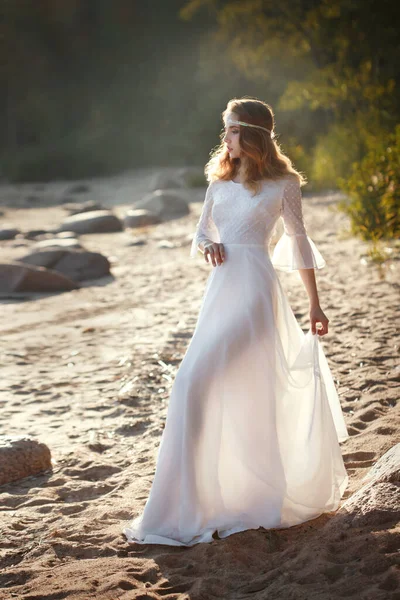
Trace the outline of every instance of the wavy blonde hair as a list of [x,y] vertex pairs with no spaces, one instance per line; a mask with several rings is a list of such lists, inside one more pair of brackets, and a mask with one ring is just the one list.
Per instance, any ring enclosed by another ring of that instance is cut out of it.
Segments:
[[274,116],[272,108],[266,103],[255,98],[242,97],[230,100],[222,114],[224,125],[227,114],[232,112],[236,114],[238,120],[270,129],[271,134],[259,128],[243,126],[238,126],[240,130],[239,137],[241,152],[241,158],[231,158],[223,140],[225,129],[221,132],[220,137],[221,141],[219,146],[212,150],[210,154],[210,159],[206,165],[204,171],[208,182],[219,180],[232,180],[237,174],[240,165],[244,157],[245,170],[244,175],[245,185],[256,193],[260,192],[262,180],[268,179],[277,180],[289,174],[293,175],[298,179],[301,186],[307,183],[305,176],[294,168],[290,159],[284,154],[279,145],[275,140],[274,125]]

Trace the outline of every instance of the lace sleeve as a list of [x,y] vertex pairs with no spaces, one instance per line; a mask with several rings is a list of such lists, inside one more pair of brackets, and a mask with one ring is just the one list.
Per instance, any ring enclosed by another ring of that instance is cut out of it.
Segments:
[[283,194],[281,209],[281,215],[283,219],[284,228],[284,232],[275,246],[271,260],[275,268],[284,271],[290,271],[310,268],[319,269],[325,266],[326,262],[313,242],[307,234],[303,218],[302,207],[302,197],[300,183],[297,178],[289,181],[285,186]]
[[205,199],[203,205],[201,214],[198,222],[196,226],[196,230],[192,242],[190,250],[190,257],[192,258],[196,256],[199,249],[199,243],[206,240],[215,242],[219,241],[218,231],[212,217],[213,196],[211,188],[212,184],[210,183],[206,191]]

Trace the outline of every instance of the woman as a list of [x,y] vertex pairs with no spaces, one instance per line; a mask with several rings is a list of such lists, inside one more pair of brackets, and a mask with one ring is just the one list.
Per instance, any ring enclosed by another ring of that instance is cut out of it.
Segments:
[[[306,181],[275,143],[273,113],[269,105],[255,98],[232,99],[223,114],[225,128],[220,147],[215,151],[205,169],[209,184],[190,252],[193,258],[199,249],[214,268],[208,277],[195,330],[179,368],[171,392],[166,422],[159,448],[155,476],[144,510],[123,530],[129,542],[190,546],[202,542],[210,542],[216,533],[222,538],[245,529],[290,527],[337,509],[348,481],[339,443],[347,439],[348,434],[331,373],[318,338],[328,332],[328,320],[319,304],[314,270],[325,266],[325,261],[306,231],[303,220],[300,186]],[[310,330],[304,335],[293,313],[274,269],[299,271],[310,300]],[[278,218],[283,217],[284,231],[270,259],[268,243]]]

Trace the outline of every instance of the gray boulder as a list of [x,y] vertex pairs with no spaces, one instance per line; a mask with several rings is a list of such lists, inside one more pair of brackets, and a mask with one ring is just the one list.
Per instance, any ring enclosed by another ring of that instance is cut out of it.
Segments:
[[19,292],[37,292],[41,293],[46,292],[67,291],[79,288],[79,284],[60,273],[40,267],[24,264],[16,261],[7,263],[0,263],[0,293]]
[[107,258],[99,253],[72,248],[67,248],[53,247],[51,248],[46,248],[35,251],[19,259],[18,262],[44,267],[55,271],[62,274],[72,280],[77,281],[96,279],[110,274],[110,264]]
[[24,436],[0,436],[0,485],[19,480],[25,477],[39,473],[52,468],[50,450],[46,445],[32,438]]
[[366,483],[343,503],[340,509],[334,517],[330,525],[333,529],[338,523],[344,523],[351,527],[380,527],[385,524],[398,522],[400,515],[400,498],[399,494],[400,474],[400,442],[384,454],[369,471],[363,479]]
[[156,215],[161,219],[165,219],[187,215],[190,211],[188,203],[183,197],[168,191],[159,189],[147,195],[141,200],[135,204],[134,209],[144,209]]
[[204,187],[208,186],[203,167],[196,167],[192,166],[190,167],[183,167],[178,171],[177,176],[181,181],[183,186],[189,188]]
[[67,217],[60,227],[60,231],[71,231],[80,234],[101,233],[122,231],[123,227],[121,222],[118,217],[108,210],[100,210],[98,211],[92,211]]
[[16,228],[12,227],[8,227],[0,229],[0,240],[9,240],[14,239],[19,233],[20,235],[20,230]]
[[[364,477],[363,480],[369,482],[387,482],[396,483],[400,482],[400,443],[398,443],[389,450],[375,463]],[[400,502],[400,496],[399,498],[399,504]]]
[[161,221],[159,216],[145,209],[129,209],[124,218],[124,228],[131,228],[142,227],[159,223]]

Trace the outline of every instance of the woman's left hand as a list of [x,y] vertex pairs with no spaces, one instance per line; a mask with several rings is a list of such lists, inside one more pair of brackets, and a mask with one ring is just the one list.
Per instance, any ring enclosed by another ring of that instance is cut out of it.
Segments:
[[[329,320],[324,313],[319,305],[314,307],[311,307],[310,312],[310,319],[312,335],[316,333],[321,336],[322,336],[328,333],[328,326]],[[321,328],[317,328],[317,323],[321,324]]]

